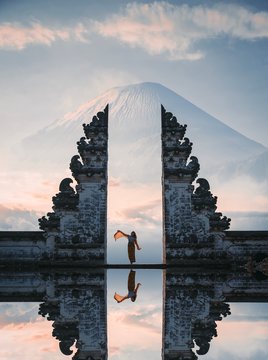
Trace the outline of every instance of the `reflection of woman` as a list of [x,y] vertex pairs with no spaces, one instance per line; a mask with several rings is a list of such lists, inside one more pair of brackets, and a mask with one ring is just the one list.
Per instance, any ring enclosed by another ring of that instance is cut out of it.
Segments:
[[135,245],[137,249],[137,250],[141,250],[140,246],[138,245],[137,238],[135,231],[132,231],[130,235],[127,234],[119,230],[117,230],[117,231],[114,235],[115,240],[116,240],[122,237],[126,237],[128,240],[128,254],[129,260],[131,264],[135,262],[136,262],[135,255]]
[[131,270],[128,277],[128,294],[124,296],[119,295],[115,291],[114,298],[117,302],[117,303],[121,303],[123,301],[130,298],[133,303],[135,301],[137,297],[137,293],[138,289],[141,284],[139,282],[135,287],[135,278],[136,272],[132,270]]

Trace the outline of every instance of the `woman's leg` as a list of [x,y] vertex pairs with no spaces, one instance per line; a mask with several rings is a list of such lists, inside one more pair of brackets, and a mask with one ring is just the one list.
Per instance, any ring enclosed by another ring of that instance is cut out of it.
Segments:
[[136,262],[135,255],[135,246],[133,242],[129,242],[128,245],[128,255],[130,263],[132,263]]

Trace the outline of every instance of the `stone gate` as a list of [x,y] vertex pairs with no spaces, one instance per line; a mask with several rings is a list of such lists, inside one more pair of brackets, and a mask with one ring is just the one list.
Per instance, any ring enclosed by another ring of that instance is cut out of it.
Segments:
[[[13,263],[51,265],[84,265],[88,266],[105,265],[107,261],[107,189],[108,139],[108,113],[109,109],[108,104],[105,109],[94,116],[89,124],[83,124],[84,135],[77,143],[78,154],[73,156],[70,163],[70,168],[73,177],[76,181],[76,186],[71,186],[73,178],[64,178],[59,185],[59,192],[52,198],[53,206],[53,211],[39,219],[40,231],[32,232],[0,232],[0,259],[3,264],[9,265]],[[163,265],[195,265],[202,264],[211,265],[246,264],[249,258],[256,262],[260,261],[260,253],[267,258],[268,250],[268,232],[226,231],[230,225],[230,219],[216,211],[217,197],[211,193],[208,181],[203,178],[197,178],[200,167],[197,156],[191,155],[193,145],[189,138],[185,137],[187,125],[181,125],[173,114],[167,111],[161,106],[162,177],[163,221]]]

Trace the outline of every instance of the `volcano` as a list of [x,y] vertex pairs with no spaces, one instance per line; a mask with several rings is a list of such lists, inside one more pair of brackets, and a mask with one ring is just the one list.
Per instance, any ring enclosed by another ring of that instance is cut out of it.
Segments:
[[[153,245],[144,248],[140,255],[140,261],[145,262],[152,258],[161,259],[161,245],[155,247],[155,243],[161,244],[162,230],[162,207],[161,196],[162,192],[161,179],[162,172],[161,153],[161,104],[176,117],[182,125],[187,124],[186,136],[193,144],[192,155],[199,159],[200,166],[199,177],[207,178],[211,186],[212,193],[218,197],[218,211],[222,211],[232,218],[232,230],[236,223],[235,216],[227,211],[267,211],[268,148],[244,136],[207,113],[166,87],[155,83],[143,83],[138,84],[114,88],[80,106],[75,112],[66,114],[63,118],[53,121],[51,125],[28,137],[17,147],[16,162],[18,170],[41,174],[41,178],[54,182],[57,176],[57,182],[66,176],[70,177],[69,163],[72,156],[78,153],[76,143],[84,135],[82,124],[91,122],[93,116],[104,109],[109,103],[108,175],[109,179],[108,196],[108,238],[113,239],[113,234],[118,228],[126,232],[135,229],[142,234],[142,240]],[[123,258],[125,249],[117,247],[108,240],[108,253],[116,262]],[[40,194],[49,200],[55,194]],[[236,220],[244,228],[245,222]],[[246,224],[250,223],[247,217]]]
[[[231,167],[233,175],[236,171],[235,164],[239,167],[240,171],[247,173],[247,167],[244,162],[250,159],[252,169],[252,158],[258,161],[258,157],[267,158],[267,148],[260,144],[244,136],[202,110],[171,90],[157,83],[143,83],[139,84],[114,88],[80,106],[75,112],[66,114],[63,118],[55,121],[49,126],[27,138],[23,142],[23,158],[34,163],[37,167],[42,157],[41,167],[45,166],[51,169],[62,169],[68,165],[70,157],[76,152],[76,141],[82,136],[81,125],[90,122],[93,116],[109,103],[109,140],[110,156],[118,154],[114,165],[109,160],[112,171],[113,165],[117,168],[124,165],[126,159],[123,153],[129,155],[128,168],[124,173],[126,177],[128,173],[135,172],[135,179],[142,182],[161,173],[159,166],[154,166],[160,159],[160,129],[161,103],[169,111],[173,113],[181,124],[187,124],[187,135],[194,144],[193,153],[199,158],[202,173],[206,176],[212,174],[219,173],[224,168]],[[268,171],[264,169],[259,167],[257,171]]]

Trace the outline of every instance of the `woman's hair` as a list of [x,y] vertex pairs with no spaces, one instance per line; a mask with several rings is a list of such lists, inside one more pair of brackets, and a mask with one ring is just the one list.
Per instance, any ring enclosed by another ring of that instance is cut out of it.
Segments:
[[131,234],[131,236],[135,237],[136,239],[137,237],[136,232],[134,231],[132,231]]
[[134,302],[136,301],[137,295],[136,293],[135,295],[131,297],[131,301]]

